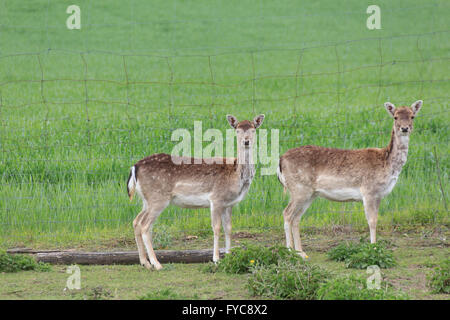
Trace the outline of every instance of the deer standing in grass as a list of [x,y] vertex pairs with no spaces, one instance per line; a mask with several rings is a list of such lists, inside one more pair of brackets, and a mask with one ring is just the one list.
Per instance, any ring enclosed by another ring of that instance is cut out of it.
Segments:
[[278,170],[278,177],[283,186],[289,190],[290,196],[290,201],[283,213],[287,248],[294,248],[304,258],[308,258],[302,248],[299,230],[299,224],[301,217],[316,197],[321,197],[329,200],[342,202],[347,201],[362,201],[364,206],[365,214],[369,226],[371,243],[376,243],[376,229],[379,207],[381,199],[389,194],[395,186],[401,170],[407,159],[409,139],[413,128],[413,120],[422,106],[422,101],[418,100],[409,107],[396,107],[388,101],[384,105],[387,111],[394,119],[390,142],[386,148],[371,148],[351,150],[328,148],[317,146],[304,146],[288,150],[280,159]]
[[133,226],[141,264],[150,270],[152,266],[158,270],[162,268],[155,255],[152,244],[151,233],[153,224],[162,211],[170,204],[185,208],[211,208],[211,221],[214,237],[213,261],[217,262],[219,258],[219,235],[222,221],[225,235],[225,252],[229,252],[231,244],[231,221],[232,207],[241,201],[247,193],[255,173],[255,168],[253,160],[253,147],[257,129],[263,123],[264,115],[259,115],[252,121],[245,120],[239,122],[234,116],[228,115],[227,119],[230,125],[235,129],[237,138],[237,158],[222,158],[200,159],[173,156],[166,154],[155,154],[145,158],[136,163],[131,169],[127,184],[128,193],[131,200],[136,189],[143,202],[143,209],[133,221]]

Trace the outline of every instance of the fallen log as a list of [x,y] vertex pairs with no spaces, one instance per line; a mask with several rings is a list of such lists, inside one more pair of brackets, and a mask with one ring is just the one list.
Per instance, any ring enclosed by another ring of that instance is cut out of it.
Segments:
[[[107,252],[86,252],[64,251],[58,252],[40,252],[36,253],[36,259],[39,261],[54,264],[61,264],[100,265],[123,264],[139,264],[139,257],[137,251]],[[203,263],[212,261],[213,253],[212,249],[206,249],[202,250],[155,250],[155,253],[160,263]],[[220,249],[220,256],[224,257],[225,249]]]
[[50,250],[52,249],[47,250],[27,248],[12,248],[5,251],[9,254],[33,254],[42,253],[57,252],[61,252],[65,250]]

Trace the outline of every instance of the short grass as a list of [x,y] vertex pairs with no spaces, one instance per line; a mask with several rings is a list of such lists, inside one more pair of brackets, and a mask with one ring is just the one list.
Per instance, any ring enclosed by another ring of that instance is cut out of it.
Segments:
[[433,271],[433,272],[429,274],[428,279],[428,286],[432,291],[434,293],[445,293],[450,294],[450,259],[446,258],[445,260],[441,261]]
[[[220,272],[213,273],[204,271],[204,265],[190,264],[165,264],[162,271],[150,271],[138,265],[81,266],[81,290],[69,290],[65,289],[68,276],[66,272],[67,266],[52,266],[51,272],[40,272],[28,271],[2,274],[0,278],[0,299],[175,299],[260,299],[261,297],[251,295],[248,286],[248,274],[231,274]],[[391,242],[398,265],[392,268],[381,270],[383,281],[392,285],[392,292],[404,292],[410,299],[450,299],[449,295],[441,293],[433,294],[427,284],[427,275],[432,273],[436,265],[446,258],[450,253],[447,241],[449,231],[430,230],[428,237],[419,232],[397,233],[382,238]],[[368,275],[365,270],[347,269],[344,262],[330,261],[326,252],[340,242],[359,238],[361,234],[337,232],[322,234],[312,234],[304,239],[304,247],[310,258],[309,263],[316,265],[332,273],[334,277],[354,277],[367,279]],[[263,244],[272,244],[282,239],[282,234],[254,233],[245,235]],[[192,247],[204,246],[203,239],[192,240]],[[348,298],[362,298],[361,294],[356,292],[348,292]],[[236,236],[233,240],[234,244],[243,240]],[[340,290],[335,288],[338,283],[333,283],[334,292]]]
[[[450,5],[445,1],[378,1],[382,11],[382,30],[366,29],[366,8],[371,2],[354,0],[343,3],[331,0],[316,2],[292,1],[224,1],[168,2],[78,1],[82,14],[82,30],[67,30],[65,26],[67,1],[30,0],[25,2],[2,0],[0,6],[0,235],[2,246],[28,245],[49,247],[74,246],[132,239],[131,222],[140,209],[140,201],[128,202],[126,185],[129,169],[138,159],[156,152],[170,152],[176,143],[170,140],[172,130],[182,127],[192,131],[194,120],[202,121],[203,129],[217,128],[224,132],[227,127],[225,115],[230,113],[241,119],[251,118],[260,113],[267,115],[262,129],[280,129],[280,154],[293,147],[308,144],[346,148],[381,147],[388,143],[392,122],[382,106],[386,100],[401,106],[422,98],[425,104],[416,120],[407,163],[394,190],[380,205],[380,228],[395,228],[399,225],[448,223],[448,213],[444,198],[448,197],[449,139],[448,66]],[[282,228],[282,211],[288,200],[275,176],[261,176],[259,168],[247,198],[233,210],[233,228],[253,231]],[[341,225],[366,226],[361,204],[315,200],[301,224],[310,227]],[[171,208],[162,214],[158,223],[174,233],[201,234],[211,232],[208,210],[186,210]]]
[[393,290],[391,285],[388,283],[380,281],[380,287],[374,290],[367,287],[367,279],[363,277],[359,277],[353,275],[349,276],[341,276],[329,280],[318,289],[317,296],[320,300],[406,300],[410,298],[407,295],[401,291],[397,291]]

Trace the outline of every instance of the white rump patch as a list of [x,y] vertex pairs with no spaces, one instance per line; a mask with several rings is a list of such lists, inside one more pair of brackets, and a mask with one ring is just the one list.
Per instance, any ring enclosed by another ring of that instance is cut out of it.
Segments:
[[128,190],[133,190],[135,188],[136,184],[135,167],[134,165],[130,170],[131,170],[131,176],[128,183]]
[[277,175],[280,181],[285,188],[286,185],[286,181],[284,176],[280,170],[280,166],[278,164],[277,169]]

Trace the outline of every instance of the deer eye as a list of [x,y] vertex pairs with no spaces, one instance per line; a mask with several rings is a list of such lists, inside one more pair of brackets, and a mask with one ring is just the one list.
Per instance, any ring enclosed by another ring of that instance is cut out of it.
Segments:
[[395,120],[398,120],[398,117],[394,117]]
[[412,116],[411,119],[414,119],[416,117]]

